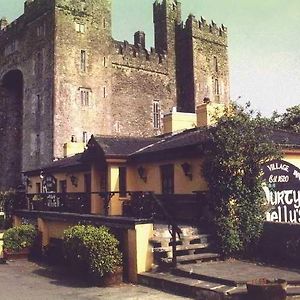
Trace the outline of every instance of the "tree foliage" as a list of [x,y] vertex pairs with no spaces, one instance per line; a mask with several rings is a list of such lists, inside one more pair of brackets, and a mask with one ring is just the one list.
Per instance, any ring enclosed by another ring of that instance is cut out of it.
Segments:
[[275,119],[276,117],[276,127],[279,128],[296,132],[300,133],[300,105],[296,105],[285,110],[287,111],[281,115],[276,115],[276,114],[272,117]]
[[210,129],[210,141],[206,149],[206,158],[204,168],[204,174],[209,186],[210,196],[212,202],[212,206],[215,218],[214,223],[220,247],[225,255],[232,255],[245,253],[249,253],[254,249],[260,237],[265,216],[264,204],[265,202],[262,187],[261,168],[264,163],[275,157],[279,157],[279,149],[268,137],[269,131],[265,129],[268,124],[267,120],[249,110],[249,105],[245,108],[234,105],[232,105],[218,121],[216,125]]

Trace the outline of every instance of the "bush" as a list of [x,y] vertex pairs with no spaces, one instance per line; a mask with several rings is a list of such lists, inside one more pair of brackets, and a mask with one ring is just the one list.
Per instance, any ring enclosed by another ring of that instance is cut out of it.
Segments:
[[99,228],[89,225],[78,225],[64,231],[63,243],[64,255],[68,263],[72,266],[74,270],[84,274],[88,274],[93,278],[103,277],[106,273],[114,273],[117,267],[121,265],[122,260],[121,255],[118,249],[119,242],[109,231],[106,227],[99,227]]
[[265,196],[262,189],[263,179],[261,175],[262,166],[268,161],[275,158],[280,157],[280,149],[275,145],[270,137],[269,121],[265,120],[259,115],[253,115],[253,112],[248,110],[249,106],[243,108],[236,106],[232,106],[218,121],[216,125],[210,129],[210,142],[208,142],[205,149],[206,159],[204,163],[204,175],[208,183],[212,207],[215,218],[214,223],[220,249],[227,256],[243,255],[254,256],[261,235],[265,218]]
[[15,227],[11,228],[6,231],[5,232],[3,238],[4,244],[4,248],[8,250],[17,251],[19,251],[23,249],[32,247],[37,236],[37,232],[36,228],[32,225],[22,225]]
[[10,190],[8,191],[0,191],[0,212],[4,213],[4,215],[0,216],[1,218],[0,225],[0,229],[4,229],[9,228],[12,226],[12,214],[13,206],[16,201],[16,193],[14,190]]

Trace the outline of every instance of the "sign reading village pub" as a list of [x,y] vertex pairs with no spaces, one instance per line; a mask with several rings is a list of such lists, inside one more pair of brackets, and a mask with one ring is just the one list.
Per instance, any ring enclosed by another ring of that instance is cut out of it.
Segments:
[[266,214],[267,221],[278,222],[300,223],[300,169],[293,165],[283,160],[273,160],[263,166],[263,177],[266,183],[264,190],[266,194],[267,201],[269,208]]

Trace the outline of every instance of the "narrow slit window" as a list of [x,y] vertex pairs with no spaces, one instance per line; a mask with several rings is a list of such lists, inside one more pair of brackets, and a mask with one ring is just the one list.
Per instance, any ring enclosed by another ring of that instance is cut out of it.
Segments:
[[160,105],[159,101],[153,101],[153,125],[155,129],[160,129]]
[[219,83],[218,79],[215,79],[215,95],[219,95],[220,94]]
[[86,71],[86,52],[85,50],[81,50],[81,71],[84,72]]
[[214,67],[214,71],[217,72],[218,72],[218,60],[216,56],[215,55],[213,61]]
[[83,134],[83,143],[87,144],[88,140],[88,135],[86,131],[84,131]]

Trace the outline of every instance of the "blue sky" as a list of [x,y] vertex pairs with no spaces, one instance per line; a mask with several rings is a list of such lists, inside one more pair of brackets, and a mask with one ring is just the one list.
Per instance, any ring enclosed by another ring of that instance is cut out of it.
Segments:
[[[281,112],[291,106],[300,104],[300,0],[181,0],[184,20],[190,12],[197,17],[204,16],[208,21],[212,19],[219,25],[223,23],[228,27],[231,83],[231,99],[234,100],[241,96],[240,103],[251,101],[253,108],[260,111],[265,115],[269,115],[274,110]],[[133,33],[138,30],[145,30],[147,37],[147,47],[153,46],[152,0],[113,0],[113,35],[115,39],[132,41]],[[0,14],[12,20],[20,15],[23,10],[23,0],[0,0]]]

